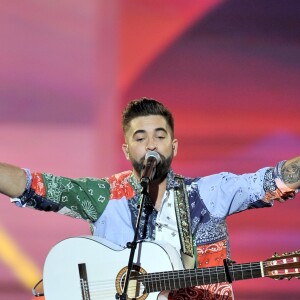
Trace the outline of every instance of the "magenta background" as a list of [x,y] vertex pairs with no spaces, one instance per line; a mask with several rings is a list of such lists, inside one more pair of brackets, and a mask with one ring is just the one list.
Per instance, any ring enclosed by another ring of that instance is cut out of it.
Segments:
[[[299,155],[300,145],[299,99],[300,83],[300,1],[257,0],[199,1],[137,1],[56,0],[42,1],[2,0],[0,4],[0,122],[1,160],[33,169],[71,177],[88,176],[106,176],[129,167],[121,151],[120,113],[123,107],[131,99],[146,96],[162,100],[174,113],[176,124],[176,135],[179,140],[179,154],[174,163],[174,171],[190,176],[200,176],[222,171],[231,171],[236,173],[251,172],[261,167],[274,165],[277,161]],[[280,253],[299,249],[299,196],[293,201],[282,204],[276,203],[275,208],[245,212],[228,218],[232,256],[238,263],[266,259],[276,251]],[[88,224],[65,217],[15,208],[1,195],[0,223],[26,253],[41,267],[50,248],[63,238],[88,233]],[[235,299],[299,299],[300,285],[297,280],[277,282],[267,278],[234,283]],[[0,299],[31,299],[30,291],[26,290],[0,259]]]

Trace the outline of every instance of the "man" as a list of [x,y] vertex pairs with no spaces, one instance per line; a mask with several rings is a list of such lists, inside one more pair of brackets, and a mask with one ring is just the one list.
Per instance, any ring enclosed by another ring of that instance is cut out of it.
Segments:
[[[174,174],[171,164],[178,151],[178,142],[174,135],[174,123],[172,115],[169,110],[156,100],[145,98],[130,102],[123,113],[123,129],[125,142],[122,147],[125,156],[131,163],[134,169],[102,179],[89,178],[73,179],[56,176],[46,173],[38,173],[5,164],[0,164],[0,192],[14,199],[17,205],[47,211],[52,211],[78,218],[83,218],[92,224],[93,234],[125,247],[128,242],[132,241],[141,197],[141,176],[144,166],[146,153],[153,151],[159,154],[160,161],[157,165],[154,176],[149,185],[150,209],[143,210],[138,239],[165,240],[181,253],[186,267],[204,267],[223,264],[223,259],[230,256],[226,223],[226,217],[234,213],[253,208],[270,207],[276,199],[281,202],[294,197],[300,185],[300,157],[278,163],[275,168],[263,168],[252,174],[237,175],[225,172],[201,178],[188,178]],[[233,295],[230,283],[219,283],[211,285],[178,290],[171,292],[168,299],[232,299]]]

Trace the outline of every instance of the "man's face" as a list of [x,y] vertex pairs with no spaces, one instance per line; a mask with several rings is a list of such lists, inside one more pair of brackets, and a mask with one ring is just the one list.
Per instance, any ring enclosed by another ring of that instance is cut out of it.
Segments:
[[157,165],[154,179],[163,179],[166,175],[170,167],[173,157],[176,156],[177,152],[178,143],[176,139],[173,139],[171,130],[163,116],[155,115],[149,115],[151,116],[139,117],[132,120],[128,129],[125,135],[126,144],[123,144],[123,150],[127,159],[131,161],[134,171],[135,176],[139,179],[143,168],[146,153],[150,151],[155,151],[161,156],[161,162]]

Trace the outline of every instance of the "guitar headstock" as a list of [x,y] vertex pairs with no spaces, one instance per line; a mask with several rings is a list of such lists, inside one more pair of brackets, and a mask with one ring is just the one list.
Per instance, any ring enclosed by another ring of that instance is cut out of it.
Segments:
[[296,251],[294,252],[288,253],[284,253],[280,255],[276,253],[269,259],[263,262],[263,269],[264,275],[265,277],[269,277],[275,279],[283,279],[300,278],[300,251]]

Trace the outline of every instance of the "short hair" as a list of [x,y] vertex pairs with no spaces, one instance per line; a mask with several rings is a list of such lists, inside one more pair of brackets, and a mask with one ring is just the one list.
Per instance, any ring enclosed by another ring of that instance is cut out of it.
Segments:
[[174,133],[174,120],[172,114],[168,108],[167,108],[161,103],[154,99],[143,97],[143,98],[132,100],[126,107],[123,112],[122,119],[122,123],[123,133],[125,134],[129,127],[129,123],[134,119],[141,116],[158,115],[163,116],[170,127],[173,135]]

